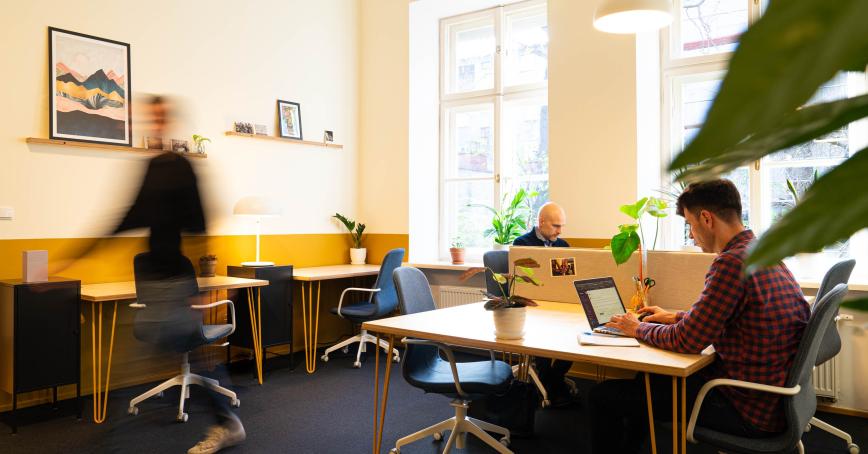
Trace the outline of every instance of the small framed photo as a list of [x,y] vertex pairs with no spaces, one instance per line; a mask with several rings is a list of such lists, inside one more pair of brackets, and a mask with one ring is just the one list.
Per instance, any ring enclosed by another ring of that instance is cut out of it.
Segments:
[[303,140],[300,113],[300,107],[299,103],[287,101],[277,100],[279,132],[280,137]]
[[186,153],[190,150],[188,141],[183,140],[171,139],[172,147],[172,151],[180,153]]
[[146,149],[150,149],[163,150],[164,146],[163,141],[161,137],[145,137],[144,142]]
[[568,258],[554,258],[550,260],[551,266],[551,274],[553,277],[570,276],[575,276],[576,272],[575,264],[575,260],[572,256]]
[[255,124],[254,127],[254,133],[257,135],[268,135],[268,130],[267,125],[263,124]]
[[327,130],[325,130],[324,133],[324,139],[323,137],[324,142],[329,143],[333,143],[334,139],[333,131]]
[[234,129],[236,133],[253,134],[254,130],[252,124],[248,122],[234,122]]

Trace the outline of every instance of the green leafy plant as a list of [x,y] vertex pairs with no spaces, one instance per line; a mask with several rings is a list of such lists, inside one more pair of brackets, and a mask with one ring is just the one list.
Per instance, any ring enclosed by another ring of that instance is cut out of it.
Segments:
[[510,200],[508,194],[504,194],[500,211],[486,205],[468,205],[486,208],[492,213],[492,226],[483,232],[486,238],[493,236],[496,244],[509,245],[517,238],[526,232],[532,215],[532,200],[539,195],[536,191],[529,192],[521,187]]
[[[644,214],[648,214],[654,218],[657,225],[651,249],[656,248],[659,226],[659,220],[667,216],[666,210],[670,205],[664,198],[644,197],[635,203],[621,206],[620,211],[636,221],[635,223],[618,225],[619,233],[613,236],[610,245],[613,257],[618,265],[625,263],[635,251],[643,246],[647,248],[641,219]],[[640,276],[643,274],[640,269]]]
[[[801,0],[797,1],[772,2],[763,17],[741,36],[739,45],[729,64],[729,69],[703,126],[695,138],[671,164],[670,169],[693,165],[680,178],[686,181],[707,180],[780,150],[813,140],[868,116],[868,95],[804,106],[820,86],[841,71],[864,71],[868,62],[868,34],[864,30],[864,18],[868,16],[868,2],[861,0]],[[868,169],[868,153],[863,149],[818,179],[805,193],[796,207],[788,212],[761,237],[747,259],[748,271],[777,263],[783,259],[801,252],[813,252],[841,240],[868,226],[868,193],[863,185]],[[868,310],[868,298],[844,304]]]
[[[800,201],[800,196],[796,187],[794,183],[790,178],[786,178],[787,189],[790,193],[793,198],[793,205],[796,206]],[[812,184],[816,182],[819,178],[818,171],[815,169],[813,173]]]
[[538,305],[535,301],[515,294],[515,282],[522,282],[537,286],[542,285],[535,276],[533,268],[540,268],[540,264],[534,260],[529,258],[514,260],[512,273],[497,273],[487,267],[476,267],[468,269],[461,277],[462,282],[479,273],[490,273],[500,288],[500,295],[496,295],[486,292],[482,292],[486,297],[484,308],[488,310],[493,310],[507,308],[514,308]]
[[210,142],[210,139],[206,137],[196,134],[195,133],[192,137],[193,141],[195,144],[198,152],[204,152],[204,143],[206,142]]
[[357,249],[361,248],[362,242],[363,231],[365,230],[365,224],[361,223],[356,223],[355,221],[351,220],[340,214],[336,213],[333,217],[339,220],[346,228],[348,230],[354,246]]
[[451,246],[453,248],[459,249],[464,248],[464,243],[463,239],[459,236],[452,239]]

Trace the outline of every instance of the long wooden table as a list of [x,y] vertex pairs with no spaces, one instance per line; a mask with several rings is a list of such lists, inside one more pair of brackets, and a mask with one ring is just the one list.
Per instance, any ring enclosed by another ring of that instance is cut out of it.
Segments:
[[[81,300],[91,304],[92,371],[94,403],[94,422],[101,423],[105,421],[111,371],[111,365],[117,318],[117,305],[119,301],[136,299],[135,281],[117,282],[81,285]],[[208,292],[233,289],[247,289],[252,328],[255,360],[260,384],[262,384],[262,368],[260,304],[259,291],[254,299],[253,288],[265,286],[270,283],[265,280],[240,278],[223,276],[197,278],[200,292]],[[103,307],[105,303],[112,303],[113,307],[106,368],[103,381],[102,359],[103,337]],[[256,305],[255,312],[253,305],[254,300]]]
[[[316,353],[318,330],[318,321],[321,285],[322,281],[375,275],[379,274],[380,266],[367,264],[361,265],[345,265],[340,265],[299,268],[293,269],[293,280],[301,282],[302,312],[306,372],[312,374],[316,368]],[[317,285],[316,297],[314,301],[313,293],[314,281]]]
[[[578,343],[578,335],[590,329],[581,305],[539,301],[540,307],[528,307],[524,338],[519,340],[503,340],[495,338],[492,313],[484,310],[481,303],[477,303],[367,322],[361,326],[370,332],[388,337],[391,350],[396,338],[407,337],[432,340],[450,344],[534,356],[590,363],[601,366],[624,369],[645,373],[645,380],[652,449],[656,453],[656,442],[649,377],[651,373],[671,376],[673,388],[673,451],[677,452],[680,443],[682,453],[686,453],[686,378],[714,361],[714,354],[683,354],[667,351],[643,344],[638,347],[583,346]],[[392,354],[387,356],[381,403],[378,401],[379,383],[379,349],[376,351],[373,453],[380,453],[388,396]],[[678,418],[679,378],[681,399],[680,442]]]

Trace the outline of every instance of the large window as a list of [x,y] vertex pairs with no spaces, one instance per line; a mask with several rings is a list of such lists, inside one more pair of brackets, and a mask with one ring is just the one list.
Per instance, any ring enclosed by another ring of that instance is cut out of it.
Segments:
[[[706,114],[718,91],[728,61],[738,44],[738,38],[751,22],[760,17],[765,2],[750,0],[676,0],[677,19],[670,30],[661,34],[664,127],[662,163],[667,163],[689,143],[702,126]],[[725,176],[737,185],[742,197],[744,223],[760,234],[796,204],[789,187],[793,186],[799,196],[811,185],[816,175],[822,175],[865,145],[865,124],[855,123],[819,139],[772,154],[749,166],[736,169]],[[810,279],[817,278],[834,260],[863,253],[865,241],[858,236],[850,241],[831,246],[815,257],[812,264],[803,261],[792,264],[798,276]],[[866,89],[866,73],[841,73],[821,87],[808,104],[840,99],[864,93]],[[681,217],[672,217],[664,228],[668,249],[691,244]],[[665,175],[662,181],[672,181],[671,175]]]
[[514,194],[520,187],[539,194],[533,201],[533,211],[548,199],[548,108],[547,104],[548,42],[546,6],[544,1],[529,1],[448,18],[441,20],[440,149],[440,255],[447,258],[449,245],[458,239],[467,247],[469,256],[478,258],[484,250],[490,249],[493,240],[482,235],[490,225],[491,213],[480,205],[499,208],[504,196]]

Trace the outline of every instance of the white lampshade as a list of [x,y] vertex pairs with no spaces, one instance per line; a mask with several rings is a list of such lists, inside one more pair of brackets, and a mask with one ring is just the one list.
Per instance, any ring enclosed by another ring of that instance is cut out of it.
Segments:
[[606,0],[596,9],[594,17],[594,27],[601,31],[610,33],[625,34],[656,30],[669,25],[673,20],[671,0]]
[[239,200],[235,205],[233,210],[233,214],[238,215],[271,216],[276,216],[280,214],[280,209],[275,205],[271,199],[260,196],[248,196]]

